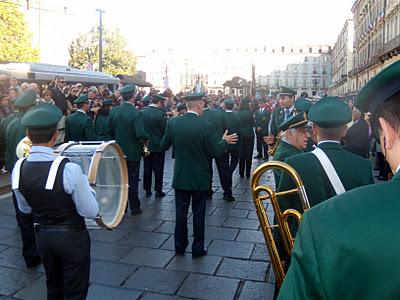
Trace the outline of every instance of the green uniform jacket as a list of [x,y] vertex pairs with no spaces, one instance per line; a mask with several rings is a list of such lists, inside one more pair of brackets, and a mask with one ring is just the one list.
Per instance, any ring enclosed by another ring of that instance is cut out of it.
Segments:
[[167,121],[166,120],[166,116],[162,109],[153,106],[150,106],[141,112],[143,112],[143,121],[144,127],[146,131],[150,137],[150,141],[148,147],[150,152],[162,152],[160,146],[160,142],[165,132],[166,128]]
[[78,111],[67,116],[65,120],[65,142],[72,141],[94,141],[99,140],[95,132],[92,119],[82,112],[78,110]]
[[175,156],[174,173],[172,187],[179,190],[198,191],[208,191],[210,187],[211,177],[211,173],[210,160],[223,154],[227,147],[226,141],[222,139],[217,139],[215,134],[213,133],[214,129],[211,123],[193,113],[189,112],[182,116],[173,118],[168,121],[165,134],[161,141],[161,149],[165,152],[172,144]]
[[[256,111],[254,117],[255,115],[255,122],[256,134],[263,136],[267,136],[269,134],[269,130],[268,129],[271,116],[270,112],[266,109],[264,107],[263,111],[259,110]],[[257,128],[261,128],[261,130],[257,132]]]
[[107,141],[110,139],[107,133],[108,120],[108,116],[110,111],[110,109],[106,108],[101,108],[97,114],[95,119],[94,124],[95,133],[99,141],[100,140]]
[[18,112],[15,117],[8,125],[6,131],[6,140],[5,165],[6,170],[11,172],[18,158],[16,155],[16,149],[19,142],[26,136],[26,132],[27,128],[21,125],[21,120],[24,114],[23,112]]
[[391,181],[357,188],[351,191],[335,197],[311,209],[304,214],[298,233],[292,254],[291,265],[279,294],[278,300],[309,299],[356,299],[371,300],[400,299],[400,261],[399,257],[400,239],[398,224],[400,217],[400,171],[398,171]]
[[111,110],[108,120],[108,135],[117,142],[122,149],[128,161],[140,161],[142,150],[142,144],[141,140],[149,140],[149,135],[145,130],[143,124],[143,113],[139,111],[129,102],[125,102],[124,104]]
[[[272,134],[275,138],[279,132],[278,129],[278,128],[284,121],[284,108],[282,107],[278,107],[272,114],[270,128],[270,134]],[[295,111],[295,109],[293,108],[289,116],[293,116]]]
[[[275,153],[274,158],[275,161],[280,161],[284,163],[285,159],[297,154],[302,153],[302,151],[290,144],[282,140],[281,140],[279,145]],[[280,179],[281,171],[279,170],[274,170],[275,180],[276,187],[278,184]]]
[[212,124],[214,128],[214,132],[219,139],[222,138],[222,137],[224,133],[227,128],[227,124],[224,112],[221,110],[211,110],[207,108],[203,111],[202,119],[203,118],[208,121]]
[[[224,112],[225,116],[227,129],[228,129],[228,133],[229,135],[235,133],[240,137],[239,135],[240,131],[239,119],[237,115],[237,114],[232,111],[226,111]],[[228,144],[228,150],[239,150],[240,148],[240,140],[237,140],[239,141],[235,144]]]
[[245,138],[245,137],[249,138],[253,137],[254,139],[254,130],[253,128],[255,124],[254,119],[251,112],[249,110],[245,109],[244,110],[240,110],[237,112],[237,116],[239,120],[239,126],[240,130],[239,134],[240,138]]
[[[325,142],[318,145],[326,154],[334,167],[346,191],[350,190],[357,187],[374,183],[372,175],[371,163],[367,160],[344,150],[339,143],[331,142]],[[313,153],[302,153],[288,158],[284,161],[292,166],[299,174],[303,182],[311,207],[315,206],[319,203],[336,195],[336,194],[318,160]],[[298,195],[282,197],[280,201],[282,209],[293,208],[302,211],[301,205],[298,199]],[[286,172],[283,172],[279,181],[278,191],[288,190],[295,187],[294,183]]]

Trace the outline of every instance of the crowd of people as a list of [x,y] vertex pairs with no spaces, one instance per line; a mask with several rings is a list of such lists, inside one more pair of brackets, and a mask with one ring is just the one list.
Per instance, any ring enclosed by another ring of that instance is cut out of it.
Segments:
[[[143,213],[138,191],[140,163],[144,160],[143,187],[146,198],[153,195],[153,173],[155,198],[164,198],[163,180],[165,153],[171,146],[175,161],[172,186],[175,190],[176,222],[174,233],[176,256],[183,256],[188,246],[187,214],[191,203],[193,215],[193,228],[192,259],[208,255],[204,245],[204,228],[206,200],[212,198],[213,159],[216,165],[225,201],[234,201],[232,178],[238,165],[239,176],[245,180],[250,179],[253,158],[268,161],[272,155],[274,160],[286,162],[300,174],[312,206],[357,187],[374,183],[370,160],[373,141],[374,133],[369,116],[338,97],[325,97],[315,103],[304,94],[297,98],[292,90],[284,89],[275,97],[260,99],[222,94],[208,95],[203,93],[175,94],[169,89],[162,92],[152,89],[147,92],[130,83],[111,92],[105,85],[87,87],[79,83],[67,83],[65,78],[58,76],[45,88],[34,83],[20,82],[0,75],[1,108],[0,134],[3,147],[5,170],[12,172],[13,198],[23,243],[23,253],[28,269],[42,262],[46,270],[48,294],[57,297],[61,294],[78,293],[83,298],[87,295],[90,265],[88,251],[75,250],[68,254],[82,259],[79,265],[62,255],[54,255],[77,237],[86,250],[91,247],[87,235],[83,217],[93,218],[98,212],[95,195],[81,171],[75,164],[52,158],[52,146],[69,141],[98,141],[115,140],[124,153],[127,165],[129,186],[128,199],[130,213],[134,217]],[[27,132],[32,144],[31,155],[25,160],[16,158],[16,148]],[[275,171],[276,190],[281,191],[293,189],[293,183],[284,172]],[[375,158],[380,159],[379,167],[393,170],[386,161],[386,144],[380,143],[382,151],[376,150]],[[50,243],[53,231],[71,233],[69,237],[54,244]],[[303,212],[293,197],[287,197],[282,208],[293,208]],[[291,263],[283,245],[278,243],[278,249],[287,269]],[[62,199],[59,207],[46,203],[53,197]],[[58,268],[60,262],[74,271],[66,272]],[[48,190],[48,174],[52,174],[53,189]],[[296,234],[298,225],[290,222],[290,229]],[[389,179],[383,172],[378,175],[379,179]],[[253,157],[255,142],[258,155]],[[81,203],[82,199],[89,199],[85,205]],[[150,153],[144,154],[144,146]],[[63,273],[63,279],[56,274]]]

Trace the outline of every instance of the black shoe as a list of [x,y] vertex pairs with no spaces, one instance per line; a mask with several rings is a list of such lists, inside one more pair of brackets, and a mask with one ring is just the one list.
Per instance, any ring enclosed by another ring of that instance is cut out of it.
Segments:
[[145,195],[147,197],[151,197],[152,193],[150,190],[146,190]]
[[206,199],[211,200],[213,195],[213,191],[211,190],[206,192],[208,193],[207,194]]
[[184,256],[184,250],[183,252],[181,251],[175,251],[175,253],[177,257],[181,257]]
[[231,195],[225,195],[223,198],[223,200],[230,201],[235,201],[235,198]]
[[139,208],[139,209],[131,211],[131,215],[134,216],[138,215],[143,213],[143,210]]
[[203,250],[202,252],[198,253],[192,253],[192,258],[195,259],[202,257],[207,255],[207,250]]
[[26,264],[27,268],[31,269],[41,264],[41,258],[38,256],[34,256],[36,257],[33,257],[27,261],[26,260]]
[[160,191],[156,191],[155,197],[157,198],[161,198],[167,195],[165,194],[167,193]]
[[256,155],[258,156],[254,156],[254,158],[262,158],[262,155],[260,154]]

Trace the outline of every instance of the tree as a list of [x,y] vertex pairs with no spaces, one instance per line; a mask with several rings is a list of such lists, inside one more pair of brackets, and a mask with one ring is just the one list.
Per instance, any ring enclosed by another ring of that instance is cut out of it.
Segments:
[[29,31],[26,24],[23,13],[19,9],[18,4],[10,1],[4,2],[0,1],[0,61],[5,61],[26,62],[37,61],[39,58],[39,52],[37,48],[32,48],[31,41],[32,34]]
[[[136,65],[136,57],[132,52],[126,49],[126,42],[121,32],[117,29],[110,30],[104,29],[103,32],[103,71],[113,75],[122,74],[128,74],[132,75],[135,73]],[[69,50],[70,58],[69,65],[80,69],[85,69],[89,64],[98,65],[99,57],[99,31],[94,27],[87,33],[81,34],[70,43]]]

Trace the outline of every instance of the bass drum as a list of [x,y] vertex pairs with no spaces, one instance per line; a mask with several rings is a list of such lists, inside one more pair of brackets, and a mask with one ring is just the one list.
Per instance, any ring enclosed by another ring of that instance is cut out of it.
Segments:
[[61,144],[55,151],[55,155],[69,158],[70,161],[81,166],[83,172],[88,178],[90,184],[96,192],[96,198],[99,208],[99,213],[100,217],[95,219],[95,222],[86,221],[88,228],[99,227],[104,227],[111,230],[115,228],[121,221],[124,215],[127,205],[128,193],[128,174],[123,152],[115,141],[109,141],[107,142],[72,142]]

